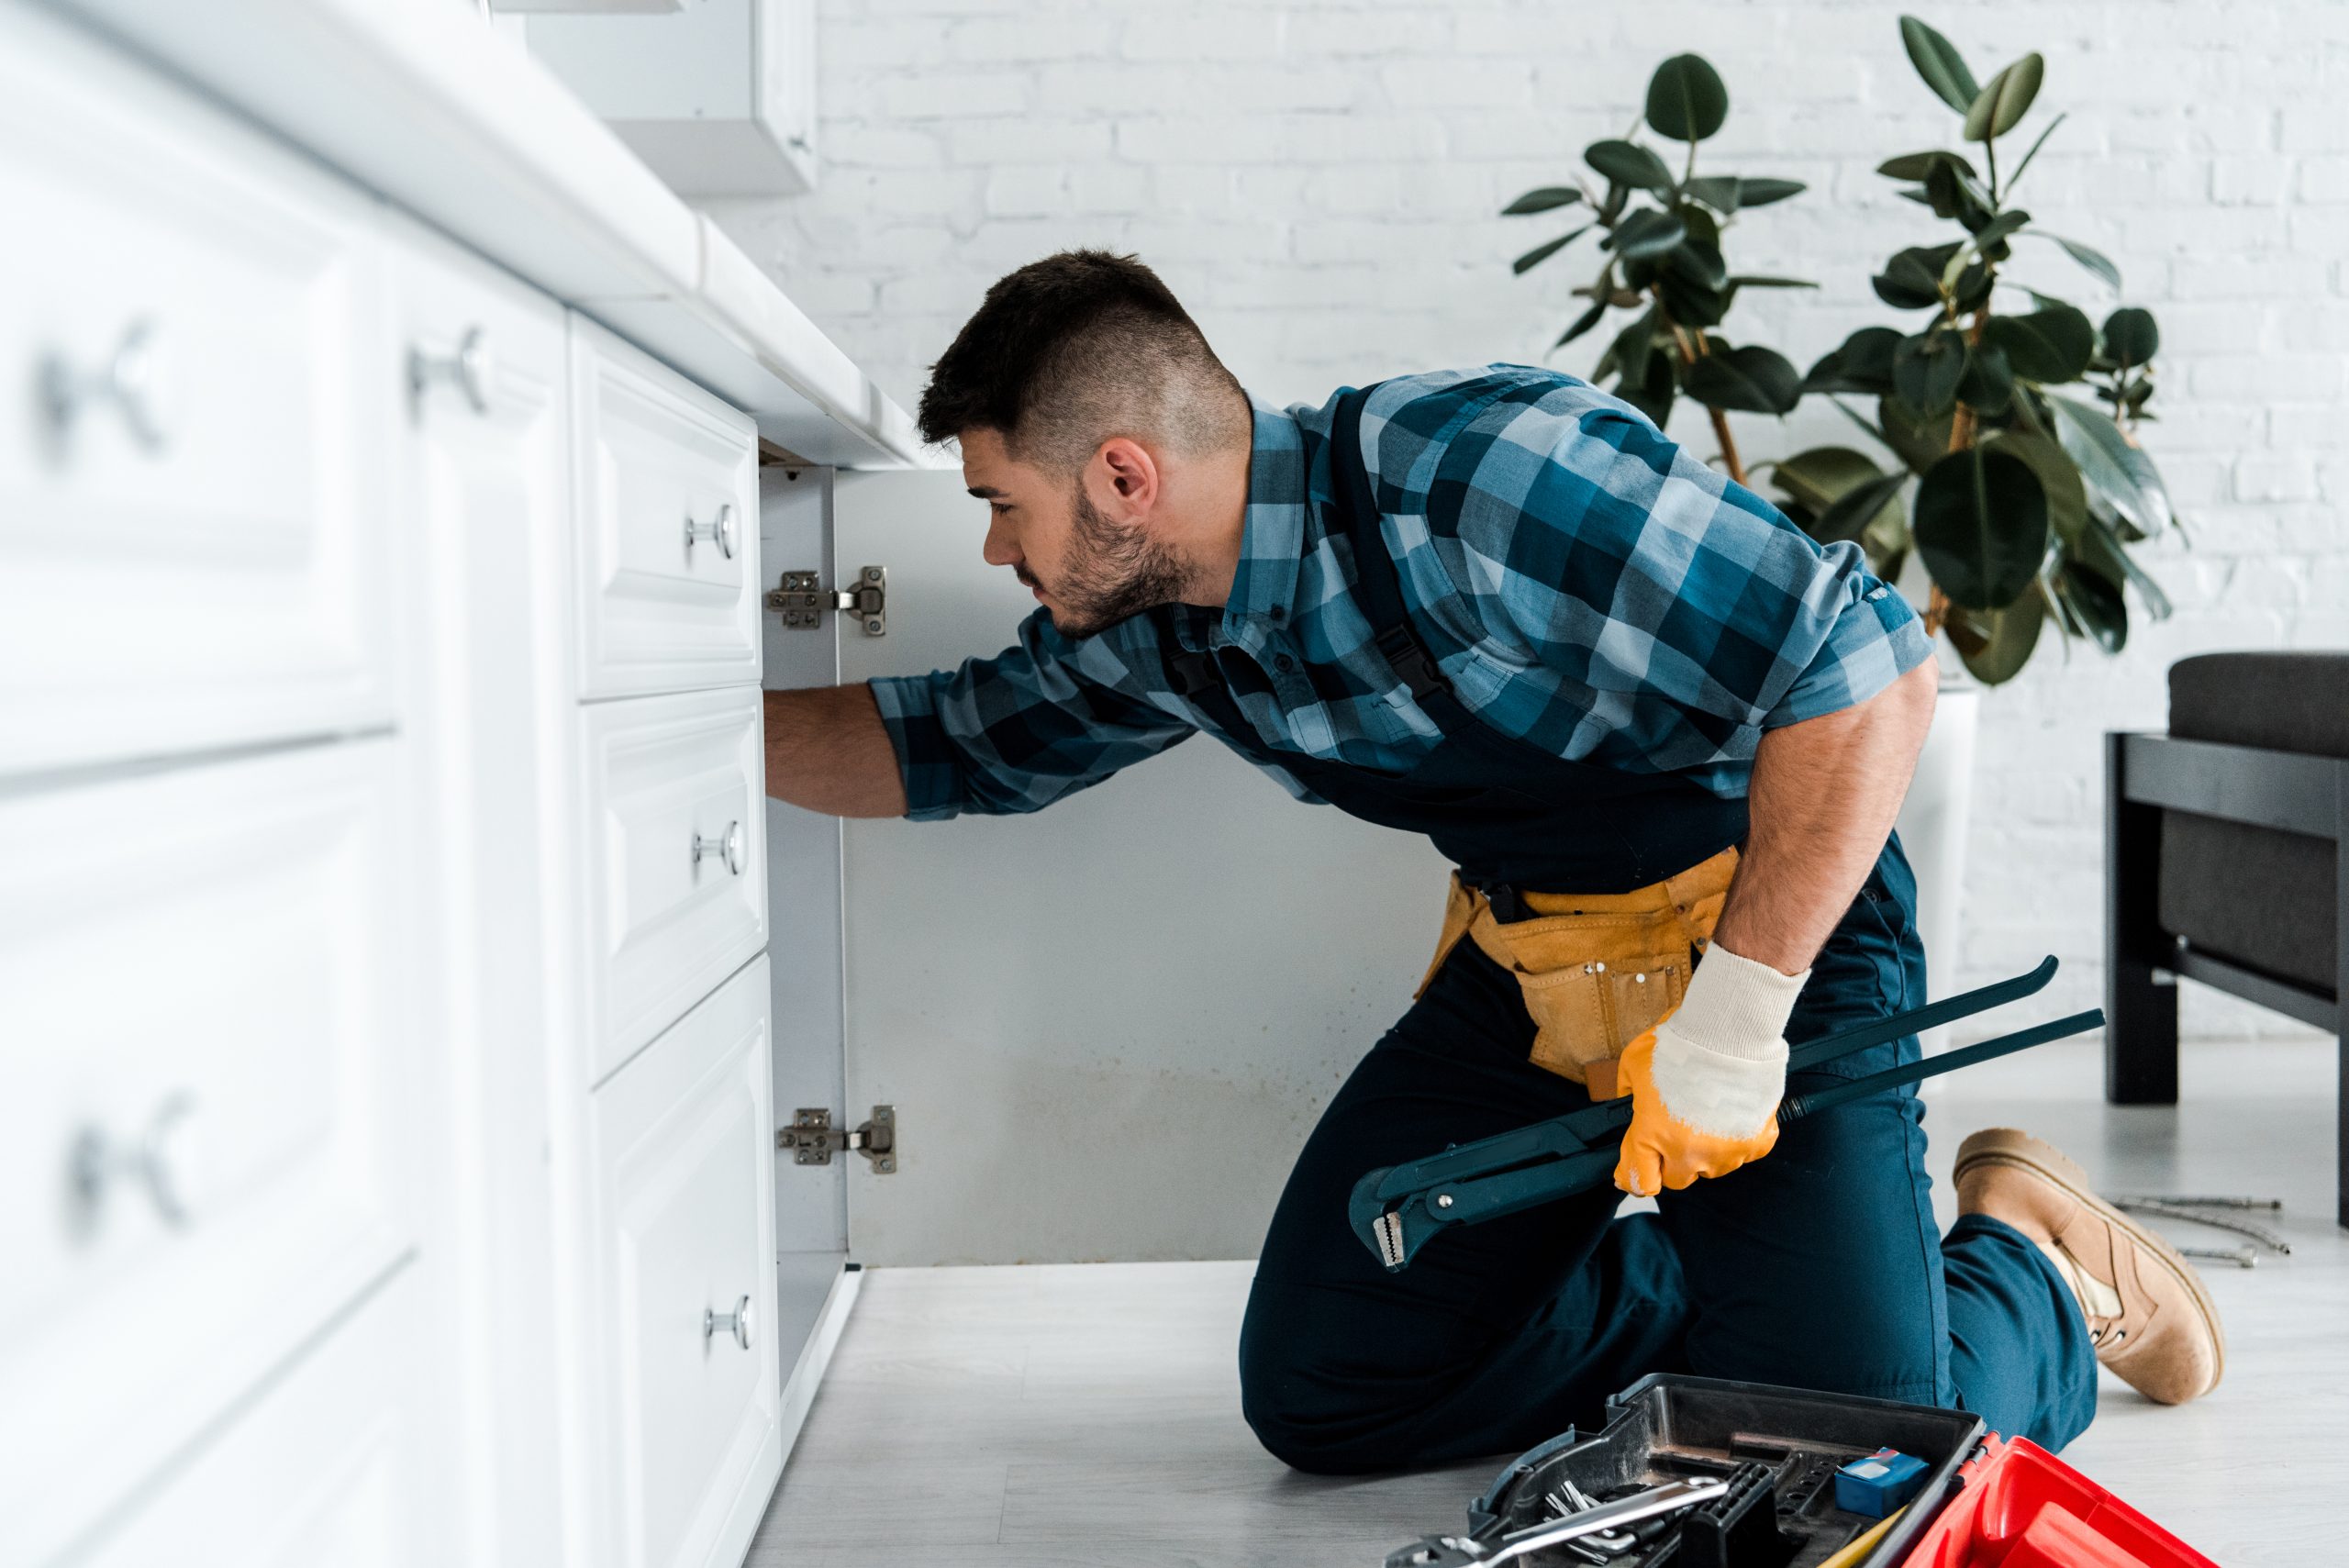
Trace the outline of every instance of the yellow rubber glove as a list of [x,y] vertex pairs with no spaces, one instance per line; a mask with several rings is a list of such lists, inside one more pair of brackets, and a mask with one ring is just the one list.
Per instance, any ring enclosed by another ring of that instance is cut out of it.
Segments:
[[1787,1049],[1782,1032],[1809,971],[1792,977],[1715,946],[1698,965],[1680,1006],[1628,1047],[1618,1062],[1618,1083],[1632,1097],[1633,1114],[1613,1176],[1618,1188],[1639,1196],[1686,1188],[1700,1177],[1720,1176],[1768,1153],[1777,1139],[1776,1111],[1783,1092]]

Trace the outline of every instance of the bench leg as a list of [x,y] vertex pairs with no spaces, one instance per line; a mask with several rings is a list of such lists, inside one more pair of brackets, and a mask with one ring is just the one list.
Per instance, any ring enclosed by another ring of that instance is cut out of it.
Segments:
[[2177,1097],[2177,1021],[2176,977],[2162,971],[2158,961],[2170,946],[2158,926],[2156,895],[2161,815],[2158,808],[2125,800],[2123,735],[2113,733],[2106,736],[2106,929],[2107,1099],[2113,1104],[2175,1104]]

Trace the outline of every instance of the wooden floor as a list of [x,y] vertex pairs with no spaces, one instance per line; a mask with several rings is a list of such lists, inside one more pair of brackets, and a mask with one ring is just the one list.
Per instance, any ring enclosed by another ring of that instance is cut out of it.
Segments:
[[[1387,1551],[1420,1534],[1454,1526],[1493,1464],[1363,1482],[1296,1475],[1262,1452],[1238,1414],[1234,1346],[1251,1265],[1215,1262],[874,1272],[749,1559],[753,1568],[830,1568],[881,1563],[1173,1568],[1175,1564],[1376,1568]],[[2205,1271],[2230,1330],[2226,1383],[2213,1396],[2181,1409],[2152,1407],[2107,1376],[2100,1417],[2066,1457],[2229,1568],[2341,1560],[2340,1490],[2349,1479],[2349,1236],[2332,1225],[2333,1053],[2328,1042],[2188,1048],[2184,1104],[2175,1110],[2103,1106],[2094,1050],[2063,1046],[1950,1079],[1930,1101],[1938,1196],[1948,1218],[1947,1166],[1958,1139],[1979,1125],[2017,1124],[2057,1140],[2111,1191],[2242,1192],[2283,1197],[2293,1256]],[[2178,1240],[2229,1240],[2173,1226]]]

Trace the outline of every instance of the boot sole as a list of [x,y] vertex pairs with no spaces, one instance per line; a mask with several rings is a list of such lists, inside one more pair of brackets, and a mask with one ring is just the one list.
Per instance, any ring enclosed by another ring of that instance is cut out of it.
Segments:
[[2225,1367],[2225,1340],[2217,1308],[2193,1267],[2165,1238],[2111,1206],[2095,1193],[2084,1170],[2054,1146],[2017,1129],[1988,1129],[1971,1135],[1961,1144],[1952,1182],[1968,1167],[1987,1162],[2025,1168],[2049,1180],[2140,1241],[2189,1293],[2210,1332],[2214,1347],[2214,1371],[2209,1383],[2195,1397],[2206,1396],[2221,1385]]

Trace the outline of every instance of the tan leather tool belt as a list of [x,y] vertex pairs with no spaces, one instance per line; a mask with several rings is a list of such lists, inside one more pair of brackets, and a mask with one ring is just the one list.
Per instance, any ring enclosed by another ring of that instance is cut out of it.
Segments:
[[1484,893],[1453,879],[1440,946],[1419,991],[1423,994],[1464,935],[1520,981],[1528,1012],[1539,1028],[1530,1053],[1533,1063],[1586,1086],[1596,1099],[1616,1095],[1614,1058],[1680,1002],[1697,957],[1709,940],[1740,857],[1733,846],[1673,877],[1627,893],[1600,895],[1521,893],[1519,896],[1531,917],[1503,922]]

